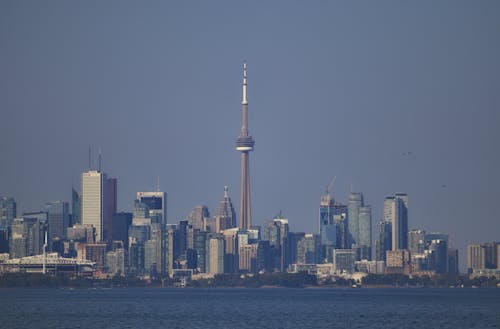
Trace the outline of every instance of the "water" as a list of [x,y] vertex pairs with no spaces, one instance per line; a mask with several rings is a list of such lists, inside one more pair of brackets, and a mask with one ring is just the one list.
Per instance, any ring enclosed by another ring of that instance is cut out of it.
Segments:
[[500,289],[286,289],[160,289],[132,288],[128,289],[95,290],[33,289],[0,289],[0,328],[242,328],[436,328],[500,328]]

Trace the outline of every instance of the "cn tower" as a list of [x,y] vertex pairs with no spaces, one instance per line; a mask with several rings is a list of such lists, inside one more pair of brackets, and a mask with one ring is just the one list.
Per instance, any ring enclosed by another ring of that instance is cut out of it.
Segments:
[[242,124],[241,133],[236,142],[236,150],[241,152],[241,182],[240,205],[240,228],[243,230],[248,230],[251,226],[251,208],[250,185],[249,160],[249,152],[253,150],[254,142],[253,138],[248,133],[248,113],[247,90],[247,70],[246,63],[243,64],[243,85],[242,108]]

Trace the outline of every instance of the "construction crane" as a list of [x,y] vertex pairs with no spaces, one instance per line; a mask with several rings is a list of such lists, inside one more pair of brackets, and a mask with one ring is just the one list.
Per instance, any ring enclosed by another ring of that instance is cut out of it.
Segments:
[[334,185],[336,180],[336,176],[334,176],[330,183],[330,185],[329,183],[326,187],[326,194],[330,194],[330,192],[332,189]]

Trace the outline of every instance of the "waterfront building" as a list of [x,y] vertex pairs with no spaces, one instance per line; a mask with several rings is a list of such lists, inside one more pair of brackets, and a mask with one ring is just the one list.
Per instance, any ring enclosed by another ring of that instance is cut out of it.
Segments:
[[106,271],[108,274],[125,276],[125,249],[121,248],[118,248],[114,250],[106,253]]
[[107,175],[101,172],[95,170],[92,170],[82,173],[82,223],[85,225],[91,225],[95,228],[96,234],[96,241],[102,241],[104,238],[104,226],[107,221],[107,217],[108,213],[107,208]]
[[6,260],[3,266],[6,272],[45,273],[75,275],[88,277],[93,275],[95,264],[93,261],[71,258],[62,258],[56,253],[49,253],[45,255],[36,255]]
[[388,250],[386,253],[386,273],[389,274],[397,273],[400,274],[409,274],[410,270],[410,256],[408,250],[404,249],[400,249],[396,250]]
[[249,158],[249,154],[253,149],[254,145],[254,141],[248,132],[248,112],[247,89],[247,66],[244,62],[243,71],[243,85],[242,108],[242,126],[240,135],[236,142],[236,150],[241,152],[241,181],[240,204],[240,228],[243,230],[247,230],[251,228],[251,204],[250,181]]
[[333,262],[335,271],[338,275],[345,274],[349,274],[355,272],[356,250],[350,249],[335,249],[333,252],[333,257],[334,261]]

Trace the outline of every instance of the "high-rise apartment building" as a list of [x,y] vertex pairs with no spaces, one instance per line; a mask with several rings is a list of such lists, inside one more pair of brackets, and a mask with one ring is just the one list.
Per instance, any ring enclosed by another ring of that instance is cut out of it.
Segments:
[[364,260],[362,259],[371,260],[372,258],[372,224],[371,226],[372,213],[371,206],[362,206],[359,208],[358,237],[358,244],[357,242],[359,252],[357,253],[360,260]]
[[392,251],[409,248],[408,247],[408,198],[406,194],[402,193],[398,193],[393,196],[386,197],[384,201],[384,220],[392,223]]
[[104,238],[104,226],[107,221],[107,179],[106,174],[95,170],[91,170],[86,172],[82,173],[82,192],[81,196],[82,200],[81,208],[82,214],[82,224],[87,225],[92,225],[96,231],[96,241],[102,241]]
[[362,193],[352,192],[349,194],[348,207],[348,218],[349,240],[349,248],[352,248],[354,244],[356,247],[359,243],[359,208],[364,206],[363,195]]
[[485,269],[486,265],[486,261],[485,248],[480,244],[472,244],[467,246],[467,266],[469,270],[470,271],[478,269]]

